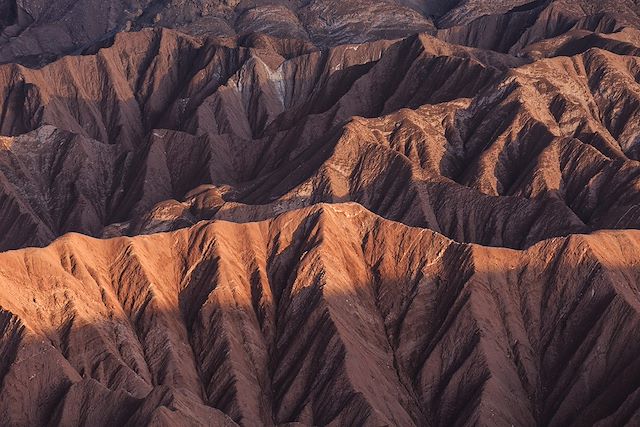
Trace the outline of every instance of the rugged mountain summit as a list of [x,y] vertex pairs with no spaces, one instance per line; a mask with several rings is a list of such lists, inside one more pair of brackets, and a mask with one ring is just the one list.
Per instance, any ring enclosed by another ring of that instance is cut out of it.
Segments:
[[444,425],[634,425],[640,410],[637,336],[640,227],[640,7],[634,1],[433,1],[393,0],[74,2],[0,1],[0,294],[0,417],[9,425]]

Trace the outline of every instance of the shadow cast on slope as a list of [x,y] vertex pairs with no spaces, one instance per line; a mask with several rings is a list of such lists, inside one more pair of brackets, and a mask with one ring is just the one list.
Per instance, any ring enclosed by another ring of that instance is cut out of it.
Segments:
[[[314,215],[297,227],[288,246],[279,246],[289,231],[279,230],[269,256],[262,265],[236,265],[239,254],[222,250],[244,245],[241,225],[234,237],[193,235],[193,263],[184,265],[185,254],[170,257],[151,272],[143,245],[124,245],[112,255],[113,280],[103,276],[101,261],[90,262],[83,251],[61,253],[48,270],[25,278],[36,283],[40,274],[52,276],[50,289],[30,288],[26,282],[21,291],[34,298],[3,301],[25,315],[24,319],[4,309],[0,315],[1,388],[0,409],[5,421],[34,425],[78,423],[87,425],[146,424],[153,419],[161,423],[232,424],[217,408],[241,424],[301,422],[307,424],[387,422],[429,426],[482,421],[546,425],[621,424],[632,421],[639,409],[640,363],[637,359],[638,292],[639,268],[628,266],[633,255],[617,262],[595,256],[590,241],[606,245],[617,237],[605,235],[544,243],[526,253],[501,249],[476,249],[454,244],[435,250],[427,247],[440,242],[420,237],[416,245],[392,250],[375,246],[396,245],[389,229],[405,229],[405,239],[414,239],[418,231],[393,223],[364,237],[360,251],[317,231],[324,217]],[[314,259],[319,248],[337,244],[342,250],[322,254],[332,260]],[[44,261],[45,249],[29,252],[34,268]],[[47,330],[46,321],[30,316],[40,311],[58,327]],[[172,273],[174,263],[184,270]]]

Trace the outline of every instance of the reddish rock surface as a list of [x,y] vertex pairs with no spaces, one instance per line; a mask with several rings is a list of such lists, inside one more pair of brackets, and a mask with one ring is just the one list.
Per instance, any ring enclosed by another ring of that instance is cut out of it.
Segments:
[[68,425],[386,425],[411,426],[488,425],[614,426],[640,424],[640,298],[640,56],[640,7],[631,1],[451,1],[375,0],[132,2],[0,1],[0,316],[0,421],[11,426]]
[[460,424],[503,425],[632,424],[637,421],[638,401],[635,391],[640,364],[637,339],[640,234],[635,231],[606,232],[547,240],[522,251],[459,244],[427,229],[413,228],[378,217],[356,204],[320,204],[256,223],[205,222],[181,231],[143,237],[97,240],[72,233],[44,249],[28,249],[0,254],[3,353],[0,413],[6,423],[19,425],[62,424],[156,423],[160,424],[267,425],[299,422],[305,425],[449,425]]

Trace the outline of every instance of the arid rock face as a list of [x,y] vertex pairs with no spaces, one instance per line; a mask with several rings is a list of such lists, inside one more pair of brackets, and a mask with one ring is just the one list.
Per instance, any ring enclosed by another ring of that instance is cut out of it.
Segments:
[[524,0],[100,1],[0,1],[0,424],[12,426],[235,426],[361,426],[615,426],[640,424],[640,230],[640,132],[640,6],[631,0],[529,1]]

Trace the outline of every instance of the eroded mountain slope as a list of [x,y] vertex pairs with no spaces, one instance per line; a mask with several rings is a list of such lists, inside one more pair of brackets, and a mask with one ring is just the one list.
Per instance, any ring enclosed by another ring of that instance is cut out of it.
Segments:
[[639,423],[638,281],[640,273],[640,184],[640,41],[638,7],[634,1],[435,1],[393,0],[73,2],[0,2],[0,67],[0,419],[8,425],[445,425],[634,425]]
[[233,424],[218,411],[222,411],[237,423],[271,425],[297,421],[307,425],[433,425],[472,424],[617,425],[637,418],[638,350],[634,336],[637,329],[640,236],[635,232],[610,232],[545,241],[523,252],[458,244],[433,232],[383,220],[355,204],[335,204],[297,210],[263,222],[240,224],[217,221],[170,234],[100,241],[72,234],[43,249],[13,251],[0,255],[3,355],[0,412],[8,423],[27,424],[82,422],[102,425],[109,416],[134,426],[144,419],[165,422],[190,419],[197,423]]
[[169,0],[165,1],[143,0],[83,0],[71,2],[63,0],[3,0],[0,4],[0,62],[15,62],[37,66],[45,64],[65,54],[79,54],[111,43],[115,34],[151,27],[173,28],[192,35],[206,35],[243,41],[245,37],[260,33],[284,39],[292,39],[314,49],[349,43],[359,43],[376,40],[401,38],[419,32],[437,33],[443,39],[472,46],[504,51],[510,50],[517,52],[528,44],[580,29],[609,32],[630,25],[637,26],[640,9],[634,0],[504,0],[496,1],[474,0],[340,0],[262,0],[258,1],[232,0]]
[[[0,241],[2,249],[45,244],[68,230],[99,236],[143,233],[180,227],[214,217],[240,221],[267,218],[285,210],[323,202],[355,201],[386,218],[435,230],[459,241],[522,248],[546,238],[599,229],[637,227],[638,145],[638,59],[615,50],[616,44],[586,49],[570,57],[547,58],[533,62],[504,54],[449,44],[424,34],[400,41],[341,46],[320,52],[306,52],[263,35],[253,48],[223,45],[209,38],[193,38],[164,29],[117,36],[115,45],[88,56],[67,57],[37,70],[11,65],[0,66],[1,130],[7,136],[2,161],[3,228],[9,230]],[[209,185],[214,198],[200,199],[194,209],[188,193],[201,185]]]

